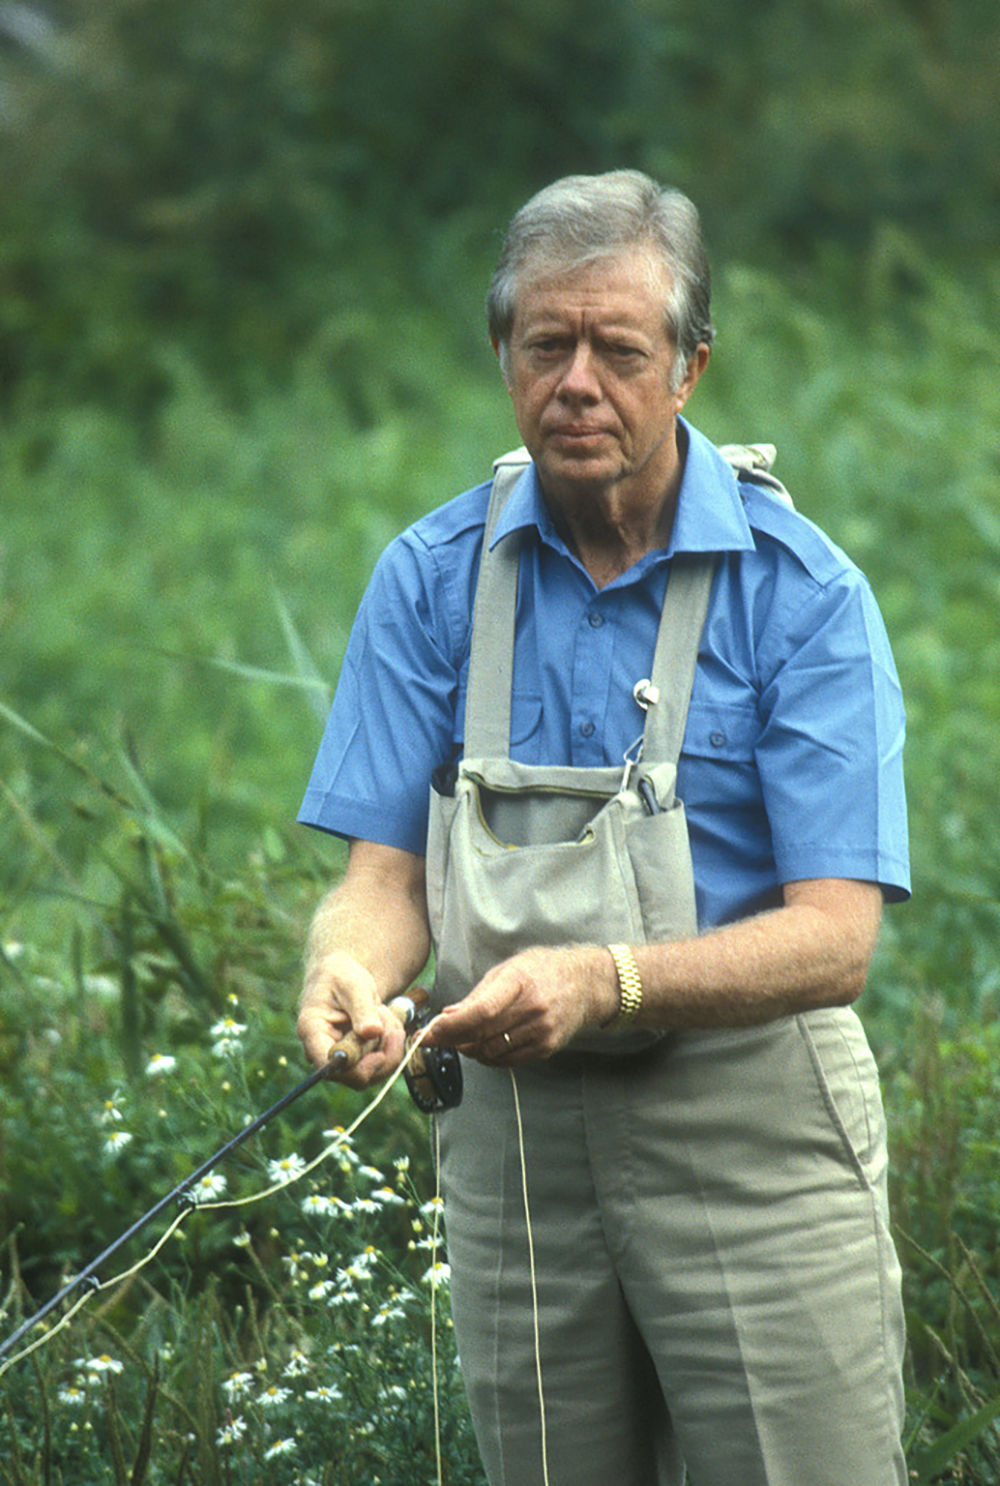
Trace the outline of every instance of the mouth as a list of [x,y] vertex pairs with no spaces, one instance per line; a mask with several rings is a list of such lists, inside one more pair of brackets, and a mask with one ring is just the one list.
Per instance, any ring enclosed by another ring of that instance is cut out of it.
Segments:
[[569,425],[554,428],[549,431],[549,437],[570,443],[588,443],[609,437],[608,432],[604,429],[580,425]]

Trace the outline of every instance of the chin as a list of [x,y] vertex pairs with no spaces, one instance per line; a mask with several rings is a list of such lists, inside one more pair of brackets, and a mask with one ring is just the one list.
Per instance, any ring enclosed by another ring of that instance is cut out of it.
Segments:
[[554,457],[543,457],[539,462],[540,471],[559,479],[584,483],[610,483],[620,478],[622,473],[621,461],[610,459],[607,454],[588,453],[582,450],[575,453],[562,452]]

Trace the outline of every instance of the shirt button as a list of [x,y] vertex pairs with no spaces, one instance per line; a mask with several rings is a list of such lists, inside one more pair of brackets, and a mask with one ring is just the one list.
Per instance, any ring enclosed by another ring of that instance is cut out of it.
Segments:
[[580,731],[581,735],[587,738],[591,737],[594,733],[595,729],[595,724],[591,721],[585,721],[580,726]]
[[718,748],[722,748],[726,743],[727,739],[725,733],[720,731],[713,731],[710,735],[710,742],[713,747]]
[[588,615],[588,621],[591,627],[598,628],[602,626],[604,622],[604,617],[599,611],[590,611]]

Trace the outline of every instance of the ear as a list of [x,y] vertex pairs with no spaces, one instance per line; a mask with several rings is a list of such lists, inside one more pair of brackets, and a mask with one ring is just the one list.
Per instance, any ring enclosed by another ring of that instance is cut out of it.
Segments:
[[711,347],[701,342],[688,362],[685,376],[676,393],[678,412],[686,404],[707,366],[711,355]]
[[501,352],[501,348],[499,340],[495,337],[491,335],[490,340],[492,347],[500,365],[505,384],[509,392],[511,389],[511,383],[507,371],[504,366],[504,358]]

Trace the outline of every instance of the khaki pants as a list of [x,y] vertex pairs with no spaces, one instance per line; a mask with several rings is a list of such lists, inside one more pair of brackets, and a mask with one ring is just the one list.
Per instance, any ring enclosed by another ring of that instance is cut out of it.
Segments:
[[[887,1226],[884,1125],[874,1063],[855,1015],[830,1009],[747,1030],[679,1035],[632,1057],[567,1056],[518,1072],[537,1279],[550,1486],[675,1486],[689,1469],[691,1486],[898,1486],[906,1481],[901,1449],[903,1324],[898,1265]],[[491,1486],[539,1486],[544,1478],[520,1161],[509,1073],[466,1063],[466,1100],[442,1117],[442,1154],[456,1335],[478,1439]]]

